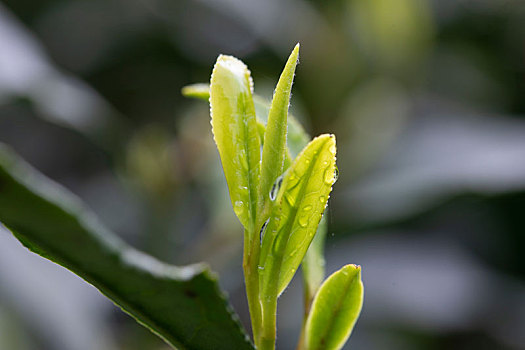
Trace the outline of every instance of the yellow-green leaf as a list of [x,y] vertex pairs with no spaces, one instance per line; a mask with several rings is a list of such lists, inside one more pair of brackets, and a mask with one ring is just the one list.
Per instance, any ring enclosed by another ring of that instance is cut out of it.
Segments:
[[231,56],[219,55],[212,73],[210,88],[210,106],[212,127],[215,141],[217,145],[228,186],[233,209],[243,226],[253,232],[255,222],[260,171],[260,143],[252,93],[253,85],[249,70],[243,62]]
[[[261,174],[259,199],[261,202],[261,212],[266,213],[269,209],[270,198],[269,193],[276,179],[282,174],[286,150],[287,119],[292,85],[299,54],[299,44],[297,44],[289,57],[284,69],[277,84],[269,112],[264,139],[265,140],[262,153]],[[266,220],[267,216],[262,219]]]
[[181,91],[182,95],[189,98],[194,98],[209,101],[210,94],[209,89],[210,89],[209,84],[203,83],[197,83],[195,84],[191,84],[183,87]]
[[276,198],[277,204],[273,208],[262,244],[260,257],[261,277],[261,288],[265,296],[279,295],[286,288],[301,262],[313,238],[324,210],[335,179],[335,158],[336,150],[335,137],[331,135],[321,135],[310,142],[298,156],[285,174],[280,190]]
[[332,274],[322,285],[313,301],[312,308],[306,323],[306,350],[337,350],[342,348],[350,335],[359,316],[363,302],[363,285],[361,279],[361,270],[360,266],[352,265],[346,265],[338,271]]

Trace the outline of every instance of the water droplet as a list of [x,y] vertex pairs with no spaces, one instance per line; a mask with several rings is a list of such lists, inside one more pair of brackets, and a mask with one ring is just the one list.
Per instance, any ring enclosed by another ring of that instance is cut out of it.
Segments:
[[262,271],[263,270],[266,268],[264,266],[260,266],[259,264],[258,269]]
[[260,232],[260,242],[262,245],[263,238],[268,224],[270,220],[269,218],[262,226]]
[[307,227],[309,219],[308,216],[304,215],[304,216],[299,217],[299,225],[304,228]]
[[325,170],[324,176],[324,180],[325,184],[330,185],[332,185],[334,182],[334,172],[329,168]]
[[244,202],[239,200],[234,203],[234,212],[235,212],[237,216],[241,216],[243,214],[244,210]]
[[329,149],[329,150],[334,156],[336,153],[336,148],[335,144],[332,144]]
[[319,198],[319,201],[322,203],[326,202],[325,201],[325,196],[321,195]]
[[303,211],[309,211],[313,208],[312,207],[311,205],[307,205],[303,207]]
[[279,176],[276,180],[272,186],[269,196],[270,200],[274,201],[277,196],[277,194],[279,191],[282,184],[283,178],[282,176]]
[[309,165],[308,164],[310,163],[310,159],[305,159],[305,164]]
[[339,175],[339,171],[337,165],[335,165],[333,180],[334,184],[337,180]]

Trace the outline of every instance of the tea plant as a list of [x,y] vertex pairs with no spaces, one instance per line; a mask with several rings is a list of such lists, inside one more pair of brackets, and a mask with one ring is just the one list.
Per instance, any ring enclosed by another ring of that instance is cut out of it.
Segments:
[[[184,95],[210,100],[212,132],[218,148],[234,212],[244,228],[243,268],[255,348],[275,349],[277,300],[287,286],[302,262],[303,269],[305,302],[303,326],[297,349],[320,350],[340,349],[348,338],[361,310],[363,295],[360,266],[346,265],[322,282],[324,275],[323,245],[326,228],[322,218],[333,185],[337,178],[335,136],[326,134],[310,140],[300,125],[288,112],[289,100],[299,53],[298,44],[287,61],[269,106],[259,96],[254,96],[252,79],[246,65],[234,57],[222,55],[218,58],[212,73],[210,85],[200,84],[185,87]],[[218,287],[215,278],[203,264],[181,267],[169,266],[128,246],[105,228],[68,192],[36,172],[3,145],[0,149],[0,220],[28,249],[69,269],[93,285],[138,321],[177,349],[253,349]]]

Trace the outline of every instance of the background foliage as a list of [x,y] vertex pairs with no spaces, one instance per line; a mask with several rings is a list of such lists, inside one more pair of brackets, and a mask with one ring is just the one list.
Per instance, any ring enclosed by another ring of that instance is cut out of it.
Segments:
[[[348,262],[361,264],[367,292],[363,314],[347,347],[354,349],[525,349],[525,295],[525,47],[525,4],[520,0],[479,1],[383,0],[357,1],[155,0],[2,0],[0,10],[0,141],[8,144],[41,171],[77,194],[125,241],[171,263],[185,264],[203,260],[209,262],[245,324],[249,325],[241,275],[242,230],[233,214],[210,130],[207,106],[181,97],[179,88],[191,82],[207,82],[218,53],[233,54],[252,68],[257,93],[269,99],[287,55],[295,43],[301,41],[301,59],[293,91],[292,112],[306,123],[311,135],[334,131],[337,137],[340,175],[331,198],[327,247],[327,270],[329,274]],[[164,349],[165,345],[122,313],[81,280],[24,250],[4,229],[0,233],[0,349]],[[295,279],[280,301],[278,348],[290,349],[300,329],[300,279]]]

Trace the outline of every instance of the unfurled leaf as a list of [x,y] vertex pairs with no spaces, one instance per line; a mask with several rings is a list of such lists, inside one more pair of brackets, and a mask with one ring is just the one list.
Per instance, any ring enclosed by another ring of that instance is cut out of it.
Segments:
[[290,56],[281,75],[274,93],[268,116],[268,120],[264,137],[264,144],[262,153],[261,174],[259,199],[261,202],[261,212],[264,213],[270,210],[269,204],[270,200],[269,193],[277,178],[282,175],[286,150],[287,119],[292,85],[299,54],[299,44],[297,44]]
[[228,186],[233,209],[243,226],[253,232],[256,217],[258,200],[258,188],[260,176],[260,150],[261,144],[259,136],[252,93],[252,82],[249,70],[244,63],[234,57],[221,55],[218,58],[212,73],[210,88],[210,104],[212,127],[215,141],[217,145]]
[[300,153],[286,173],[276,199],[277,203],[273,208],[262,244],[260,257],[261,277],[261,288],[265,296],[282,293],[292,278],[300,264],[313,238],[326,205],[332,186],[336,179],[335,174],[336,145],[334,135],[321,135],[309,143],[304,150]]
[[361,279],[361,267],[354,265],[346,265],[338,271],[332,274],[322,285],[314,299],[312,306],[306,325],[306,350],[337,350],[342,348],[350,335],[355,324],[359,316],[363,302],[363,285]]
[[89,282],[139,322],[177,349],[208,350],[252,349],[230,308],[219,289],[215,276],[202,264],[180,267],[167,265],[130,247],[99,224],[95,218],[67,191],[44,177],[0,145],[0,221],[30,250],[68,269]]

